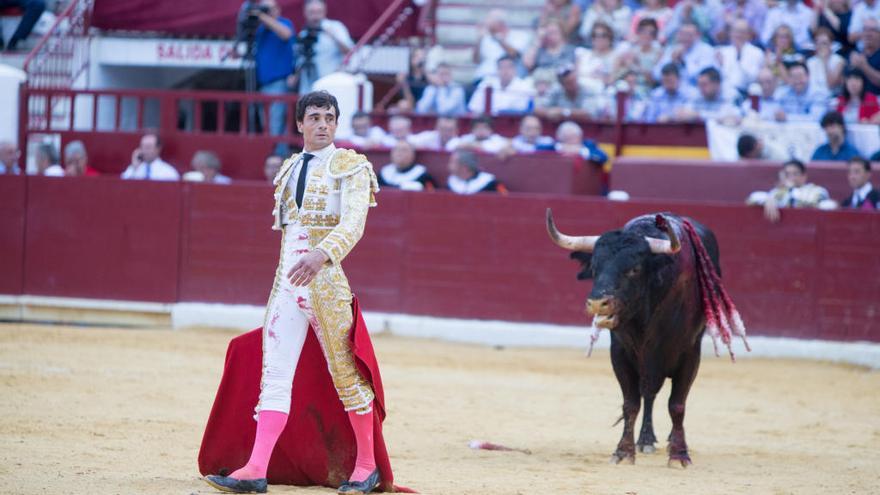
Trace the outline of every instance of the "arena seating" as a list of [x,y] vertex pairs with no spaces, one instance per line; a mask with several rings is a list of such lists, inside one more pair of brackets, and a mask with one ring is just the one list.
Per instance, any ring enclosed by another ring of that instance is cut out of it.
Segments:
[[[711,227],[718,237],[725,282],[753,334],[850,341],[865,340],[880,342],[875,319],[880,310],[880,265],[876,261],[876,241],[880,227],[880,216],[867,212],[784,211],[782,224],[766,223],[760,209],[743,206],[667,201],[615,203],[596,198],[526,195],[461,197],[446,193],[380,192],[379,207],[371,211],[366,236],[344,265],[363,305],[370,310],[447,317],[584,325],[583,305],[589,284],[575,281],[576,265],[546,237],[543,211],[552,206],[560,229],[569,233],[594,234],[621,226],[630,217],[663,209],[692,216]],[[271,188],[262,184],[207,185],[188,183],[159,183],[101,178],[69,179],[3,176],[0,180],[0,222],[0,293],[162,302],[191,301],[264,305],[277,259],[278,234],[270,230]]]

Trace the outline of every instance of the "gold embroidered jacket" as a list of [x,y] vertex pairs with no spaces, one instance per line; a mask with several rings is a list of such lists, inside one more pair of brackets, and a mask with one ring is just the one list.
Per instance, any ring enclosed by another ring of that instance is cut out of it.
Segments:
[[325,253],[333,264],[338,264],[347,255],[362,236],[369,207],[376,206],[375,195],[378,190],[378,183],[371,165],[364,156],[351,150],[339,148],[332,150],[330,158],[309,172],[301,208],[297,208],[294,198],[287,186],[291,174],[299,160],[299,154],[294,154],[284,162],[273,182],[275,186],[274,230],[280,230],[284,224],[297,223],[308,229],[311,247],[319,249]]

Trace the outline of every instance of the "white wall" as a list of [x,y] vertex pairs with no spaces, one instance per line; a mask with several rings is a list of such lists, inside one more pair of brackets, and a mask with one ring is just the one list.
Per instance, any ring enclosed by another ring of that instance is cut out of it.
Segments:
[[21,83],[26,80],[26,74],[22,71],[18,69],[4,64],[0,64],[0,141],[11,141],[17,143],[18,135],[19,101],[19,91]]

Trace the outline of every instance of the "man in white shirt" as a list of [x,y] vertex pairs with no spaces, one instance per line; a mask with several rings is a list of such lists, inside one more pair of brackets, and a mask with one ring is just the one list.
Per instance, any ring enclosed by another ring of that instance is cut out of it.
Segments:
[[132,152],[131,163],[121,175],[121,179],[139,179],[163,181],[175,181],[181,179],[178,171],[171,165],[160,158],[161,146],[161,142],[157,134],[146,134],[141,138],[140,146]]
[[554,149],[555,140],[550,136],[543,135],[543,129],[541,120],[533,115],[528,115],[522,118],[519,129],[519,134],[511,140],[511,146],[514,151],[518,153],[532,153],[541,150],[550,150]]
[[747,90],[749,85],[757,79],[758,74],[764,63],[764,53],[757,47],[751,44],[752,34],[748,21],[744,19],[738,19],[732,22],[730,30],[731,44],[718,48],[717,56],[725,89],[729,94],[733,89],[744,94]]
[[455,117],[445,116],[441,116],[436,119],[435,129],[420,132],[411,136],[409,140],[417,149],[421,150],[444,151],[453,151],[449,144],[455,142],[458,137],[458,122]]
[[192,171],[185,173],[182,179],[187,180],[218,184],[230,184],[232,179],[219,173],[222,165],[218,156],[210,151],[200,150],[194,153],[191,162]]
[[468,106],[468,110],[474,114],[485,114],[487,109],[486,99],[487,88],[491,88],[489,115],[495,115],[502,113],[526,113],[531,105],[534,94],[534,88],[529,82],[516,76],[516,61],[511,57],[506,55],[497,60],[497,76],[486,76],[475,89]]
[[403,115],[394,115],[389,119],[388,126],[388,131],[381,141],[381,145],[387,148],[391,148],[400,140],[410,141],[412,137],[412,124],[411,119]]
[[16,174],[20,173],[18,162],[21,154],[16,145],[8,141],[0,141],[0,175],[5,174]]
[[505,55],[515,60],[519,58],[528,47],[532,37],[525,32],[510,30],[505,20],[506,13],[500,9],[495,9],[488,12],[485,23],[480,26],[480,35],[477,40],[473,54],[473,63],[477,64],[474,76],[476,82],[486,77],[497,75],[497,69],[496,62]]
[[715,51],[711,46],[700,40],[700,33],[698,27],[692,22],[688,21],[683,23],[676,34],[676,43],[668,46],[660,60],[655,67],[653,72],[654,80],[662,80],[661,68],[668,63],[674,63],[679,67],[681,79],[686,85],[695,86],[698,75],[704,68],[715,65],[716,61]]
[[383,141],[387,138],[387,134],[381,127],[372,125],[372,121],[370,115],[364,112],[357,112],[352,117],[351,126],[352,124],[352,134],[347,140],[355,147],[361,149],[368,149],[383,145]]
[[810,28],[814,14],[810,8],[806,6],[799,0],[786,0],[779,3],[773,8],[768,11],[760,37],[763,46],[769,46],[773,34],[780,25],[785,24],[791,28],[794,36],[794,43],[799,50],[811,50],[814,45],[811,37]]
[[448,149],[454,150],[465,149],[495,154],[509,146],[509,141],[505,138],[495,133],[492,127],[492,122],[491,118],[487,116],[476,118],[472,121],[471,133],[451,140],[448,144]]
[[441,114],[458,116],[466,113],[465,92],[461,85],[453,81],[453,76],[450,65],[445,64],[439,64],[434,75],[434,82],[426,87],[415,108],[417,114]]
[[852,14],[848,28],[848,37],[850,42],[856,45],[859,50],[863,51],[863,44],[862,40],[865,20],[871,18],[880,20],[880,0],[861,0],[852,7]]
[[307,0],[304,5],[305,22],[307,26],[299,33],[298,44],[302,49],[298,62],[299,80],[299,91],[301,95],[309,92],[314,82],[319,79],[340,69],[344,58],[353,47],[354,43],[348,30],[342,22],[326,18],[327,10],[325,0]]

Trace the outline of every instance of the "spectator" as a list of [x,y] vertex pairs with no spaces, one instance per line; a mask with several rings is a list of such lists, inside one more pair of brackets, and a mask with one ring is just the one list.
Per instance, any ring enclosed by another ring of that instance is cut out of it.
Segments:
[[819,146],[814,152],[811,159],[813,161],[847,161],[854,157],[860,157],[858,150],[846,140],[846,133],[845,124],[842,115],[834,110],[825,114],[822,118],[820,124],[827,137],[827,143]]
[[864,50],[863,42],[865,22],[868,19],[880,20],[880,0],[861,0],[853,5],[851,20],[848,27],[848,40],[860,50]]
[[420,132],[412,136],[409,141],[418,149],[438,151],[452,151],[450,144],[454,144],[458,136],[458,122],[455,117],[447,116],[441,116],[437,118],[434,129]]
[[548,103],[551,94],[557,83],[558,76],[556,71],[548,69],[538,69],[533,72],[531,76],[534,86],[535,91],[534,102],[534,107],[546,107]]
[[799,52],[797,47],[794,42],[794,37],[792,29],[788,25],[784,24],[777,28],[771,38],[769,47],[767,46],[765,57],[765,65],[771,68],[777,76],[785,77],[788,67],[796,63],[805,63],[805,57]]
[[[23,15],[17,27],[9,41],[5,47],[10,52],[17,49],[17,44],[27,38],[45,10],[47,3],[43,0],[0,0],[0,7],[4,8],[13,7],[20,7],[23,11]],[[0,28],[0,52],[4,49],[4,37]]]
[[663,35],[667,40],[677,38],[678,32],[684,25],[691,24],[695,27],[696,33],[695,39],[700,39],[707,43],[713,42],[717,33],[724,28],[723,8],[719,0],[683,0],[676,3],[671,17],[665,28]]
[[539,150],[549,150],[554,149],[554,139],[549,136],[543,135],[543,130],[541,120],[533,115],[526,115],[521,121],[519,128],[519,134],[512,139],[510,143],[512,149],[518,153],[532,153]]
[[[242,10],[240,16],[256,15],[260,23],[256,30],[255,40],[256,48],[255,58],[256,66],[256,78],[261,93],[271,95],[286,95],[294,82],[293,77],[295,65],[294,57],[295,29],[291,20],[281,16],[281,11],[276,0],[260,0],[260,6],[268,12],[255,8],[249,11]],[[283,102],[276,102],[271,104],[269,112],[269,126],[270,134],[275,136],[285,134],[287,104]],[[243,7],[254,4],[245,3]]]
[[494,132],[491,118],[487,116],[484,116],[473,119],[470,133],[453,139],[446,145],[451,149],[455,150],[460,149],[466,149],[480,151],[494,154],[508,147],[508,140]]
[[579,84],[590,92],[596,94],[601,93],[612,81],[612,77],[616,64],[617,54],[614,50],[614,35],[611,27],[603,21],[598,21],[592,25],[592,29],[589,34],[592,49],[578,47],[575,51],[576,63]]
[[821,202],[830,199],[827,190],[820,186],[807,182],[808,178],[805,165],[800,161],[793,159],[783,163],[778,185],[768,192],[757,192],[750,194],[746,204],[763,205],[765,218],[772,222],[777,222],[780,218],[779,208],[818,208]]
[[880,107],[877,96],[866,91],[866,83],[864,75],[857,69],[848,71],[844,79],[843,91],[838,99],[837,112],[842,114],[846,123],[880,123]]
[[635,77],[634,84],[636,93],[646,93],[655,86],[652,72],[663,53],[663,48],[657,41],[658,25],[655,19],[647,17],[638,22],[636,40],[623,49],[616,59],[615,75],[612,79],[618,80],[623,78],[624,74],[631,71]]
[[383,139],[382,144],[384,147],[389,148],[393,147],[396,142],[400,140],[409,141],[412,137],[412,126],[411,119],[402,115],[394,115],[389,119],[388,126],[388,132]]
[[131,162],[121,176],[122,179],[139,179],[165,181],[175,181],[180,179],[178,171],[171,165],[160,158],[162,146],[159,135],[151,133],[145,135],[141,138],[139,147],[132,151]]
[[299,65],[299,91],[301,95],[310,92],[315,81],[340,69],[345,55],[353,48],[354,44],[346,27],[342,22],[326,18],[326,3],[322,0],[306,0],[304,6],[305,28],[299,33],[298,42],[301,51],[297,61]]
[[[672,11],[666,4],[665,0],[643,0],[640,7],[634,13],[632,17],[629,29],[628,40],[633,43],[638,43],[640,32],[644,20],[652,20],[654,28],[654,40],[658,39],[659,32],[664,29],[672,15]],[[660,40],[665,42],[665,37]]]
[[488,12],[485,22],[480,25],[478,38],[474,48],[472,60],[477,66],[474,76],[476,83],[488,76],[497,76],[499,71],[498,63],[502,57],[507,57],[515,63],[528,48],[531,38],[528,34],[520,31],[511,31],[505,19],[506,12],[500,9],[493,9]]
[[36,148],[35,158],[36,170],[36,175],[59,177],[64,176],[64,170],[59,163],[58,153],[54,145],[47,143],[40,143]]
[[422,114],[443,114],[459,116],[466,112],[465,93],[461,85],[454,81],[450,65],[443,63],[438,65],[432,84],[426,87],[415,108],[416,112]]
[[[415,108],[415,104],[422,96],[425,89],[429,84],[428,75],[430,71],[436,70],[436,63],[431,64],[429,60],[436,59],[429,54],[434,53],[443,48],[436,47],[430,50],[422,46],[414,45],[410,47],[409,64],[409,72],[402,72],[397,74],[396,80],[400,87],[406,107],[405,111],[410,112]],[[398,105],[402,104],[398,101]]]
[[838,93],[841,86],[843,70],[847,61],[841,56],[832,51],[833,34],[826,28],[821,28],[814,33],[815,54],[807,60],[806,64],[809,70],[810,78],[810,87],[819,88],[832,93]]
[[666,63],[661,70],[661,85],[651,92],[643,120],[650,123],[656,122],[663,123],[672,121],[681,109],[686,108],[696,97],[692,88],[681,83],[678,66],[673,63]]
[[552,119],[568,118],[572,117],[580,119],[585,119],[600,113],[600,107],[595,97],[579,84],[578,77],[574,67],[568,66],[560,69],[558,76],[559,85],[552,89],[547,98],[536,105],[535,114],[541,117]]
[[560,154],[572,156],[579,156],[583,159],[602,166],[607,160],[607,154],[603,151],[591,140],[584,139],[582,128],[577,123],[570,121],[564,121],[557,127],[555,150]]
[[539,27],[537,32],[537,36],[530,47],[523,56],[523,64],[528,71],[545,68],[557,70],[561,67],[575,64],[575,56],[574,47],[566,42],[561,23],[552,21]]
[[760,0],[725,0],[723,8],[723,19],[728,30],[732,30],[734,25],[737,20],[745,20],[750,30],[748,38],[753,39],[757,34],[761,33],[767,11],[767,8],[764,1]]
[[846,208],[873,210],[880,209],[880,190],[876,189],[870,181],[871,175],[871,163],[860,157],[855,157],[849,160],[847,168],[847,177],[849,185],[853,190],[852,194],[840,202],[840,208]]
[[496,192],[502,194],[507,194],[507,188],[497,180],[494,175],[480,170],[478,156],[475,152],[467,150],[457,150],[450,155],[448,166],[450,174],[447,180],[448,187],[453,193],[467,195],[485,192]]
[[847,59],[853,47],[848,38],[848,31],[852,13],[849,0],[813,0],[812,3],[814,11],[813,24],[811,28],[814,32],[818,29],[823,27],[829,29],[832,33],[834,42],[837,44],[837,53]]
[[88,156],[85,146],[82,141],[76,140],[67,144],[64,148],[64,160],[65,166],[64,171],[64,175],[68,177],[75,177],[84,176],[86,177],[99,176],[99,172],[88,164]]
[[725,88],[730,95],[733,90],[745,95],[748,88],[756,79],[764,63],[764,55],[760,49],[751,44],[752,32],[748,22],[741,18],[732,21],[730,28],[730,44],[717,49],[717,57]]
[[760,37],[761,42],[765,45],[769,44],[772,36],[780,25],[787,25],[793,30],[793,40],[796,47],[808,50],[813,48],[810,31],[813,19],[813,11],[799,0],[782,0],[774,7],[768,10]]
[[716,68],[708,67],[699,74],[697,84],[699,95],[682,111],[677,114],[675,120],[691,121],[696,120],[706,121],[711,120],[718,120],[724,123],[736,124],[741,116],[738,108],[733,103],[732,98],[723,96],[720,74]]
[[504,54],[497,62],[497,75],[486,76],[477,86],[472,96],[468,106],[469,111],[474,114],[481,114],[486,112],[486,94],[487,88],[491,88],[491,106],[489,113],[493,115],[502,114],[520,114],[525,113],[531,108],[534,95],[534,89],[531,83],[523,79],[516,77],[516,60]]
[[581,22],[583,11],[576,1],[569,0],[546,0],[538,20],[538,26],[542,26],[551,22],[558,22],[562,30],[563,39],[570,40],[577,36],[576,32]]
[[390,154],[391,163],[382,167],[378,176],[378,185],[410,191],[431,191],[436,188],[436,184],[424,165],[415,163],[416,150],[410,143],[401,140],[396,143]]
[[594,39],[594,26],[599,23],[604,24],[608,29],[610,36],[608,41],[610,42],[623,40],[629,31],[630,25],[632,21],[632,12],[630,8],[623,4],[621,0],[594,0],[591,7],[587,10],[580,25],[579,32],[581,38],[585,41],[588,46],[592,46]]
[[676,33],[676,43],[668,46],[655,69],[654,74],[655,81],[661,79],[661,68],[669,63],[675,63],[680,69],[680,77],[689,85],[694,85],[699,74],[704,68],[714,65],[716,58],[712,47],[699,39],[699,31],[696,24],[692,22],[684,22]]
[[14,174],[16,175],[20,173],[18,162],[21,154],[16,145],[7,141],[0,141],[0,174]]
[[738,138],[737,145],[738,154],[741,159],[783,161],[792,158],[776,146],[769,145],[762,139],[750,134],[745,133]]
[[866,78],[866,90],[876,95],[880,95],[880,20],[873,18],[864,19],[861,40],[863,44],[863,49],[859,52],[853,52],[850,56],[850,61],[851,67],[862,71]]
[[184,174],[183,179],[193,181],[220,184],[230,184],[232,179],[221,174],[220,171],[222,166],[220,161],[216,154],[210,151],[200,150],[195,152],[191,160],[191,171]]
[[[749,93],[756,96],[757,102],[757,110],[752,107],[752,102],[751,98],[747,99],[743,102],[743,109],[748,113],[754,113],[756,110],[759,118],[766,121],[775,121],[781,114],[781,106],[776,98],[779,84],[779,79],[771,69],[765,67],[759,71],[757,78],[756,84],[750,87]],[[757,90],[754,88],[757,84]]]
[[272,154],[267,156],[264,162],[264,175],[268,183],[274,183],[274,180],[280,170],[284,160],[283,157],[276,154]]
[[372,121],[370,115],[364,112],[358,111],[352,117],[352,135],[347,139],[355,148],[364,149],[369,149],[382,146],[386,139],[387,135],[381,127],[372,125]]
[[828,96],[826,92],[809,87],[809,71],[804,63],[795,63],[788,68],[788,85],[778,88],[774,99],[778,101],[780,106],[775,117],[777,121],[818,121],[825,111],[827,104]]

